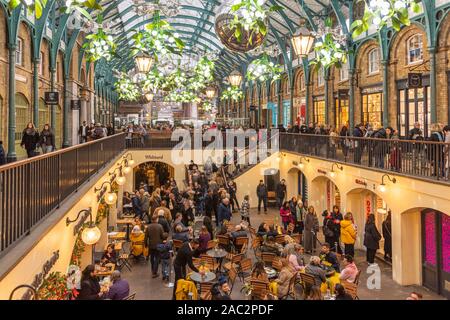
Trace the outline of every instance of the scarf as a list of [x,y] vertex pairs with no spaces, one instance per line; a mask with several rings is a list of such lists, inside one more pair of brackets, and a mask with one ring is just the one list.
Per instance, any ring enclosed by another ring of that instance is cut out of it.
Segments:
[[35,135],[36,132],[34,128],[26,128],[25,131],[26,134],[31,136]]

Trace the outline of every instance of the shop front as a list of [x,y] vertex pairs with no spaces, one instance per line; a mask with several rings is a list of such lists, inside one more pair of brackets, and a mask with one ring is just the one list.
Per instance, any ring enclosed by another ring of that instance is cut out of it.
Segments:
[[283,126],[286,128],[291,122],[291,110],[290,105],[291,107],[290,100],[285,100],[282,102],[283,112],[283,117],[282,122],[283,120]]
[[336,128],[339,130],[345,124],[349,121],[349,102],[348,89],[341,89],[334,93],[335,107],[335,120]]
[[318,125],[325,125],[326,111],[325,101],[325,97],[323,96],[315,96],[317,97],[313,97],[313,122]]
[[398,114],[397,123],[397,127],[400,128],[400,136],[404,137],[408,137],[408,133],[414,126],[414,122],[419,122],[422,130],[425,137],[429,137],[430,135],[431,114],[430,107],[430,95],[429,76],[423,76],[421,79],[421,83],[419,86],[415,87],[408,85],[408,79],[397,81],[398,97],[397,116]]
[[421,211],[422,229],[422,281],[424,286],[441,295],[450,298],[450,216],[444,213],[431,209],[425,209]]
[[272,126],[277,127],[278,113],[278,107],[277,103],[272,102],[268,102],[267,105],[268,116],[272,116],[267,118],[269,119],[269,124]]
[[141,183],[147,184],[149,188],[149,193],[150,193],[161,186],[167,183],[168,180],[174,178],[174,168],[166,163],[157,161],[150,161],[141,164],[134,169],[135,183],[135,189],[139,189]]
[[305,123],[306,117],[306,99],[303,97],[296,97],[298,98],[294,98],[294,106],[293,110],[296,117],[295,117],[297,124]]
[[383,123],[383,107],[382,102],[383,88],[381,83],[380,85],[363,88],[361,89],[361,93],[362,101],[361,108],[362,122],[365,124],[370,124],[373,128],[377,128],[382,127]]

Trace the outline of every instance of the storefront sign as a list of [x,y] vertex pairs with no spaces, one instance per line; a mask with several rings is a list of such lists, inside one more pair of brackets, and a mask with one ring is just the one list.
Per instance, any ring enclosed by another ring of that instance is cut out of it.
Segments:
[[161,160],[163,159],[163,155],[159,156],[151,155],[145,155],[145,159],[148,160]]
[[331,208],[331,182],[329,181],[328,180],[326,186],[327,192],[326,190],[327,194],[327,207],[326,205],[327,210],[330,210]]
[[[42,270],[43,271],[38,274],[36,274],[32,283],[31,284],[32,287],[36,288],[36,290],[41,286],[44,280],[49,273],[52,268],[56,263],[59,258],[59,250],[58,250],[54,252],[50,259],[45,262],[43,266]],[[29,290],[23,295],[22,300],[29,300],[31,297],[31,293]]]
[[57,105],[59,101],[59,93],[57,92],[45,92],[44,97],[45,103],[48,105]]
[[364,197],[364,202],[366,218],[371,212],[372,214],[372,196],[373,195],[369,194]]
[[375,86],[377,87],[372,87],[362,88],[361,93],[363,94],[367,94],[383,92],[383,87],[381,86]]
[[318,168],[317,172],[322,174],[326,175],[326,171],[319,169]]
[[357,179],[355,181],[356,184],[363,185],[366,187],[367,187],[367,182],[363,180]]

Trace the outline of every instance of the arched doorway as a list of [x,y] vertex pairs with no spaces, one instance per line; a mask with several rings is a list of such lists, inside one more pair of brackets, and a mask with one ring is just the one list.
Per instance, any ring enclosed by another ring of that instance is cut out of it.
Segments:
[[[347,193],[347,202],[346,211],[353,213],[354,222],[358,229],[357,238],[355,245],[355,248],[364,249],[363,242],[365,223],[368,215],[373,213],[375,216],[375,220],[376,226],[379,232],[382,233],[382,224],[386,217],[389,209],[383,199],[371,190],[361,188],[357,188]],[[380,248],[377,252],[383,256],[384,256],[384,238],[382,238],[380,242]]]
[[450,299],[450,216],[435,209],[427,208],[420,211],[421,221],[422,260],[422,282],[424,286],[439,294],[443,295]]
[[18,160],[26,157],[26,153],[25,149],[20,146],[22,138],[23,131],[27,125],[30,120],[31,122],[31,112],[28,100],[22,93],[16,93],[15,97],[16,111],[16,120],[15,143],[16,145],[15,148]]
[[149,185],[149,192],[150,192],[164,184],[168,179],[174,178],[174,168],[166,163],[157,161],[149,161],[139,165],[134,168],[134,181],[135,183],[134,188],[137,189],[142,182]]
[[302,197],[302,201],[308,200],[308,186],[306,178],[304,174],[297,168],[292,168],[288,171],[286,180],[287,188],[287,193],[289,199],[294,196],[298,197],[300,194]]
[[342,206],[341,195],[340,191],[336,185],[333,181],[324,176],[319,176],[312,180],[308,191],[309,195],[308,203],[314,206],[317,213],[319,217],[319,221],[321,220],[320,217],[324,210],[331,211],[334,205],[339,206],[342,211]]

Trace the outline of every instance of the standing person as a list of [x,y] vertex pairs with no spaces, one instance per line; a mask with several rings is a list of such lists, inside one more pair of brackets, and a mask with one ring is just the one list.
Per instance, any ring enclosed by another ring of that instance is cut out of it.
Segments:
[[287,231],[288,226],[290,221],[291,221],[291,213],[290,209],[289,202],[285,201],[280,209],[280,215],[283,225],[285,231]]
[[[237,187],[234,181],[232,179],[228,184],[228,192],[230,195],[230,200],[233,212],[238,212],[236,211],[240,210],[239,204],[236,195],[237,191]],[[237,210],[236,208],[237,206]]]
[[258,199],[258,214],[260,214],[261,208],[261,202],[263,203],[264,209],[264,211],[267,215],[267,203],[268,193],[267,188],[263,181],[264,180],[260,180],[256,190],[256,192]]
[[304,218],[306,215],[307,211],[304,206],[303,202],[301,199],[301,195],[299,195],[295,208],[295,211],[291,213],[296,216],[295,217],[295,222],[294,233],[296,233],[303,234],[304,226]]
[[0,165],[2,165],[6,164],[6,160],[5,151],[3,145],[3,141],[0,140]]
[[[177,284],[178,280],[186,278],[186,268],[187,264],[193,272],[200,272],[197,268],[193,263],[192,257],[194,252],[199,246],[199,242],[196,238],[190,242],[185,242],[182,246],[178,251],[176,257],[174,261],[175,283],[173,291],[173,295],[172,299],[175,300],[175,293],[177,289]],[[205,271],[200,271],[201,274]]]
[[277,184],[276,189],[276,199],[278,208],[281,208],[282,205],[286,196],[286,188],[285,179],[283,179]]
[[364,239],[364,245],[367,249],[367,262],[371,265],[375,265],[374,261],[376,252],[379,247],[379,241],[381,240],[381,236],[376,227],[375,222],[375,214],[369,214],[366,221]]
[[232,216],[229,203],[229,199],[228,198],[224,198],[218,207],[218,225],[223,225],[224,221],[230,221]]
[[94,264],[90,264],[83,270],[81,278],[79,295],[77,296],[77,300],[97,300],[102,298],[103,294],[101,290]]
[[250,221],[250,208],[249,199],[249,195],[245,195],[241,207],[241,217],[243,221],[247,221],[250,227],[251,224]]
[[30,158],[36,155],[36,154],[35,150],[39,141],[39,134],[35,128],[33,122],[28,122],[27,127],[23,130],[21,144],[21,148],[22,147],[26,149],[28,158]]
[[205,201],[204,199],[205,205],[205,216],[212,218],[212,214],[214,210],[214,198],[213,191],[210,189],[209,189],[205,197]]
[[142,204],[140,192],[138,191],[136,191],[134,196],[131,201],[132,202],[132,206],[135,216],[135,217],[139,217],[142,221],[143,215]]
[[339,206],[335,205],[334,204],[333,209],[333,210],[331,214],[332,222],[333,222],[332,226],[334,234],[333,239],[332,238],[333,243],[331,244],[334,249],[337,250],[337,253],[342,254],[342,250],[340,244],[340,229],[341,231],[340,223],[343,219]]
[[88,136],[89,128],[86,122],[87,121],[83,121],[81,126],[79,128],[78,133],[80,137],[80,143],[84,143],[87,142]]
[[[378,168],[384,169],[386,155],[389,154],[388,146],[386,141],[374,141],[375,166]],[[394,131],[392,127],[387,127],[386,129],[382,128],[377,131],[374,135],[375,140],[376,139],[390,139],[391,135]]]
[[152,274],[152,278],[158,277],[159,253],[157,249],[157,245],[163,242],[164,238],[163,237],[164,231],[162,226],[158,222],[158,216],[152,216],[151,220],[151,224],[149,224],[145,232],[145,247],[149,249],[150,258]]
[[169,281],[170,271],[170,262],[172,246],[172,242],[168,240],[168,233],[165,232],[163,235],[163,242],[157,245],[157,249],[160,255],[161,262],[161,266],[162,280],[165,281]]
[[[363,146],[362,139],[354,139],[353,143],[354,145],[354,163],[359,164],[361,163],[362,152]],[[355,127],[353,132],[353,136],[359,138],[365,137],[364,136],[364,125],[361,123]]]
[[106,137],[105,130],[101,125],[100,123],[96,123],[91,135],[91,138],[94,140],[100,139]]
[[383,221],[382,226],[382,232],[384,240],[384,259],[387,261],[392,261],[392,231],[391,214],[391,210],[389,210],[386,219]]
[[447,180],[449,179],[450,163],[450,125],[446,125],[443,129],[444,137],[444,141],[446,144],[444,148],[444,152],[445,170],[444,179]]
[[357,234],[355,226],[353,222],[353,217],[351,212],[349,212],[344,216],[344,220],[340,221],[341,235],[341,239],[344,244],[344,251],[345,255],[350,255],[354,258],[354,245],[356,240],[356,236]]
[[41,132],[40,136],[39,143],[42,149],[43,154],[54,151],[56,149],[55,146],[55,137],[51,129],[50,128],[49,124],[45,124],[43,129]]
[[107,135],[109,136],[114,135],[114,130],[112,124],[110,124],[112,123],[108,124],[106,128],[107,130]]
[[339,134],[341,137],[341,147],[345,158],[347,158],[349,147],[349,140],[348,138],[350,134],[349,131],[349,124],[347,121],[342,127]]
[[308,209],[304,222],[304,242],[305,252],[311,255],[312,251],[312,250],[316,248],[316,235],[319,230],[319,222],[313,206],[309,206]]

